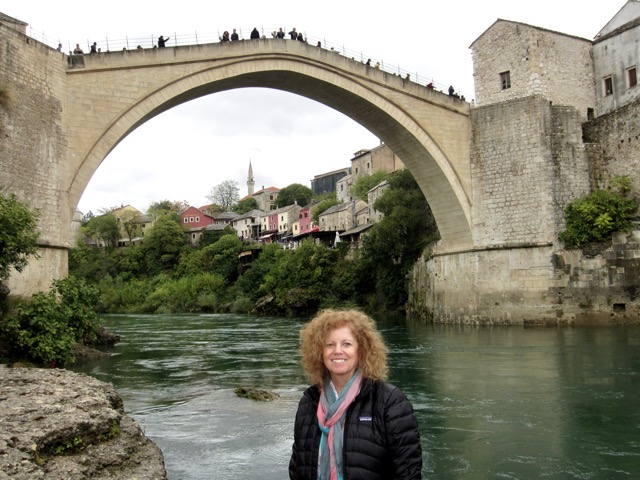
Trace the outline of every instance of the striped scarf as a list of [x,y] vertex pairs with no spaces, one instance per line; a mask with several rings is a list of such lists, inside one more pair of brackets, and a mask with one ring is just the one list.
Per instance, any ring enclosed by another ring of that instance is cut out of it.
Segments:
[[[319,451],[318,480],[343,480],[343,435],[345,412],[359,393],[362,379],[358,370],[342,390],[341,394],[337,397],[328,375],[325,380],[317,410],[318,423],[322,432]],[[338,427],[337,434],[333,431]]]

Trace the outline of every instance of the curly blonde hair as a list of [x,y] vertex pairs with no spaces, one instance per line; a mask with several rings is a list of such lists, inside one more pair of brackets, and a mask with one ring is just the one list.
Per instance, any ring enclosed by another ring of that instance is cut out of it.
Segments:
[[331,330],[345,326],[350,328],[358,343],[359,357],[358,367],[363,377],[375,380],[386,380],[388,371],[387,362],[387,348],[380,333],[377,329],[374,321],[367,315],[357,310],[326,309],[322,311],[302,328],[300,335],[300,349],[302,366],[310,382],[322,387],[327,370],[323,361],[323,351],[328,335]]

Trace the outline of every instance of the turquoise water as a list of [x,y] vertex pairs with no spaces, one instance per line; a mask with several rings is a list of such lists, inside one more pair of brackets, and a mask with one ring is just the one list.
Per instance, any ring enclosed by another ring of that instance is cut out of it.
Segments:
[[[390,381],[403,389],[413,403],[420,424],[424,454],[424,478],[453,480],[472,479],[633,479],[640,475],[640,327],[570,328],[473,327],[428,325],[391,318],[377,319],[390,350]],[[179,315],[133,316],[103,316],[104,325],[123,338],[111,351],[111,357],[75,369],[113,383],[123,398],[126,409],[164,453],[170,480],[221,479],[286,479],[294,411],[307,383],[299,366],[298,331],[305,320],[228,315]],[[246,385],[267,388],[281,394],[275,402],[261,403],[235,397],[232,389]]]

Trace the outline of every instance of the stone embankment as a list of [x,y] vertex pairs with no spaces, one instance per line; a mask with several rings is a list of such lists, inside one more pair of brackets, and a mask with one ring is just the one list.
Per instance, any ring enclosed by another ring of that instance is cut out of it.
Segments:
[[162,452],[142,431],[132,418],[124,414],[122,399],[112,386],[88,376],[57,369],[10,368],[0,365],[0,479],[29,480],[41,479],[54,480],[104,479],[125,480],[167,480]]

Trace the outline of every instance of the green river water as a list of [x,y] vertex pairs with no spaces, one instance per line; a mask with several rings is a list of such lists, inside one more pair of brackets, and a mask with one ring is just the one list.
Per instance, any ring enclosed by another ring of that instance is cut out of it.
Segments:
[[[427,325],[402,319],[377,318],[390,351],[390,382],[400,386],[413,403],[421,428],[425,479],[452,480],[513,479],[640,479],[640,327],[529,328],[517,327],[476,327]],[[305,320],[233,315],[121,315],[101,317],[106,327],[123,338],[108,358],[75,368],[114,385],[124,400],[125,409],[163,451],[170,480],[254,479],[286,480],[291,443],[293,418],[299,398],[307,384],[298,362],[298,330]],[[260,403],[236,397],[233,391],[237,386],[256,386],[276,391],[281,397],[274,402]]]

